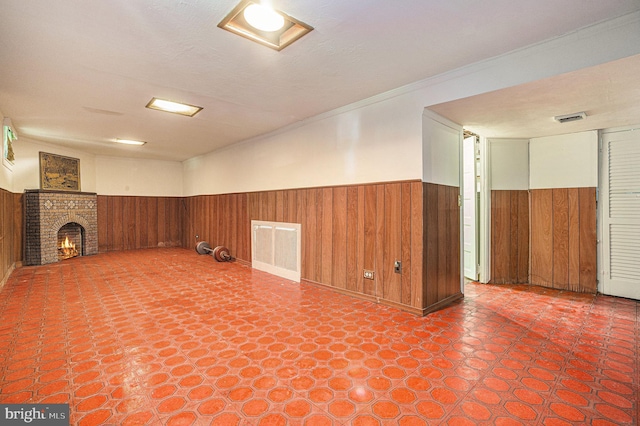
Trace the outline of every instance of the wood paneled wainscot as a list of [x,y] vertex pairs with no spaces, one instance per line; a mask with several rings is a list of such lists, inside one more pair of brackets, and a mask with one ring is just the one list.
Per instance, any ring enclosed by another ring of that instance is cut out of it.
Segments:
[[423,183],[424,195],[424,257],[425,277],[423,290],[426,296],[423,313],[432,312],[462,297],[461,281],[460,236],[460,209],[458,205],[459,188],[431,183]]
[[14,269],[22,265],[23,215],[23,208],[22,206],[23,194],[19,193],[12,193],[0,188],[0,289],[3,286],[6,280]]
[[531,284],[572,291],[593,293],[597,292],[596,249],[596,189],[592,188],[568,188],[531,190]]
[[[461,296],[459,268],[459,220],[457,202],[458,189],[414,181],[402,182],[271,191],[236,194],[194,196],[186,200],[187,218],[185,228],[187,235],[183,242],[188,247],[195,245],[195,235],[215,245],[224,245],[241,261],[250,262],[250,220],[302,223],[302,280],[308,283],[330,287],[336,291],[398,307],[421,315]],[[374,280],[363,279],[364,269],[374,271]],[[394,273],[395,260],[402,262],[402,274]]]
[[[462,296],[460,289],[460,262],[458,188],[412,181],[215,195],[204,195],[185,198],[151,197],[98,196],[98,243],[100,252],[163,246],[181,245],[191,250],[199,240],[228,247],[234,257],[247,264],[251,263],[250,222],[254,220],[300,223],[302,227],[302,280],[308,283],[329,287],[336,291],[396,307],[422,315],[439,308]],[[374,280],[363,279],[364,270],[374,271]],[[401,261],[401,274],[394,271],[395,261]]]
[[529,192],[525,190],[492,190],[491,195],[491,282],[497,284],[516,283],[529,283]]
[[181,246],[183,241],[186,207],[184,198],[178,197],[102,196],[98,195],[97,199],[98,207],[98,251],[102,252],[157,247]]

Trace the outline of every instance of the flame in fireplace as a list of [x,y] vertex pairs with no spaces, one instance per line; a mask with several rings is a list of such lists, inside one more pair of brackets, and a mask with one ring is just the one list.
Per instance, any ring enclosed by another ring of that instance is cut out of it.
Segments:
[[75,244],[70,241],[69,240],[67,235],[64,240],[65,241],[61,242],[59,249],[58,247],[60,258],[62,259],[66,259],[78,256],[78,252],[76,248]]

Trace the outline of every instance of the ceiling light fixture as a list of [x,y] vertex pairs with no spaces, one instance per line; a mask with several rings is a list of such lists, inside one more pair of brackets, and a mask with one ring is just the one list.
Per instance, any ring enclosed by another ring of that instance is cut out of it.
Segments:
[[279,51],[313,30],[311,26],[295,19],[279,10],[275,10],[257,1],[243,0],[217,25],[221,28]]
[[154,97],[146,106],[148,108],[192,117],[196,114],[203,109],[202,107],[181,103],[171,101]]
[[251,3],[244,9],[243,14],[246,21],[255,28],[262,31],[271,32],[279,30],[283,27],[285,22],[284,17],[271,8],[267,6],[260,4]]
[[117,143],[129,145],[134,145],[141,146],[146,144],[146,142],[142,141],[133,140],[127,139],[123,139],[117,138],[116,141]]

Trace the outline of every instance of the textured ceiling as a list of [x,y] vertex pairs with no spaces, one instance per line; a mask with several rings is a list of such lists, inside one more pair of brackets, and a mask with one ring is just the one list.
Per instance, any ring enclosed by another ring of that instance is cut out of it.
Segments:
[[[496,138],[530,138],[609,128],[637,125],[640,121],[640,54],[631,57],[505,89],[432,106],[429,109],[457,123],[463,123],[465,128],[479,135]],[[583,120],[561,124],[554,120],[554,116],[570,114],[584,111],[588,117]]]
[[[225,31],[215,26],[236,4],[237,0],[112,0],[108,1],[42,0],[3,0],[0,30],[0,111],[12,120],[20,136],[56,144],[97,154],[176,160],[182,160],[266,133],[353,102],[432,76],[640,9],[638,0],[540,0],[529,2],[506,0],[479,1],[461,0],[346,1],[342,0],[273,0],[275,6],[316,29],[279,53]],[[155,96],[201,106],[205,109],[192,119],[143,108]],[[145,147],[120,147],[109,142],[116,138],[140,139],[149,142]]]

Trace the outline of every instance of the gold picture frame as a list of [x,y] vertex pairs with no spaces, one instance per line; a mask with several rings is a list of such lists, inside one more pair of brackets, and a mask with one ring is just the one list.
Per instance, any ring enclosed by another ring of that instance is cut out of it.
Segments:
[[2,154],[2,164],[10,170],[12,170],[15,160],[13,148],[13,144],[18,138],[14,128],[10,119],[6,117],[3,121],[3,128],[2,135],[3,139],[2,146],[3,153]]
[[80,159],[43,152],[39,152],[40,168],[40,189],[47,190],[80,191]]

